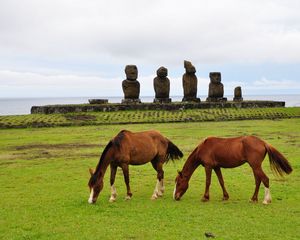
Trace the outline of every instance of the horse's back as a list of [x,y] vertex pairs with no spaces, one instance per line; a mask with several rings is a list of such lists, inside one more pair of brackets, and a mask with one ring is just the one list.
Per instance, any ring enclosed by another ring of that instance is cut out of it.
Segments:
[[162,151],[162,149],[166,149],[167,145],[167,141],[165,137],[164,137],[157,131],[153,130],[138,132],[132,132],[127,130],[123,130],[114,138],[120,140],[119,142],[120,150],[119,157],[124,159],[126,161],[130,161],[130,164],[143,164],[152,160],[156,155]]
[[264,158],[264,157],[266,153],[266,146],[265,148],[266,142],[261,139],[255,136],[246,136],[243,142],[244,146],[244,150],[247,156],[247,159],[250,160],[252,159],[254,161],[258,158]]
[[202,157],[203,155],[203,161],[207,162],[213,166],[218,166],[228,168],[236,167],[241,165],[246,162],[247,157],[246,157],[244,149],[244,143],[246,136],[242,136],[238,137],[225,138],[215,137],[210,137],[206,138],[200,146],[201,152]]

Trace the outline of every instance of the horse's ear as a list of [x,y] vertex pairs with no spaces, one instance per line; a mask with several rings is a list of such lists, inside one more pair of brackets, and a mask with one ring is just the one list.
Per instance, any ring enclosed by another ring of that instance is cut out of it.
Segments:
[[177,170],[178,174],[181,176],[182,176],[182,172],[179,170]]
[[89,167],[89,172],[92,177],[94,173],[94,170],[90,168]]

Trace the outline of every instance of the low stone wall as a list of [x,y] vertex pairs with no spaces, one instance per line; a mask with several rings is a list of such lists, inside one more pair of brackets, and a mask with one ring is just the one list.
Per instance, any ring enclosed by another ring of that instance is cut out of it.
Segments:
[[115,103],[101,104],[85,104],[63,105],[57,105],[35,106],[31,107],[31,114],[53,114],[58,113],[81,112],[100,112],[113,111],[136,110],[172,110],[195,109],[222,108],[251,108],[274,107],[284,107],[286,102],[276,101],[243,101],[239,102],[231,101],[227,101],[225,102],[205,102],[193,103],[195,102],[187,103],[179,102],[158,104],[160,103],[148,103],[126,104]]

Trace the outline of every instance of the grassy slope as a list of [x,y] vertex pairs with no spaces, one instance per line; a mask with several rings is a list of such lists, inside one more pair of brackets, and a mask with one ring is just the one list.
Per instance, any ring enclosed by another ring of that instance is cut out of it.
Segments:
[[[205,239],[204,232],[212,232],[219,239],[300,239],[299,229],[300,197],[299,191],[300,173],[300,118],[275,121],[269,120],[218,122],[121,125],[56,128],[12,129],[0,130],[0,239],[175,239]],[[234,136],[254,133],[271,143],[289,159],[294,168],[294,172],[283,180],[275,177],[270,172],[268,160],[264,161],[264,168],[270,179],[271,190],[273,201],[269,206],[262,205],[263,187],[260,192],[260,204],[247,203],[254,190],[254,181],[251,170],[248,165],[233,169],[226,169],[222,172],[231,198],[228,202],[221,202],[221,190],[214,174],[212,179],[211,194],[211,201],[207,203],[199,202],[204,189],[204,172],[202,167],[196,170],[190,182],[190,187],[180,202],[172,201],[172,193],[177,169],[181,169],[186,158],[202,138],[210,135],[225,136]],[[154,171],[150,164],[142,166],[130,167],[131,185],[134,196],[131,201],[124,201],[125,188],[121,171],[117,173],[116,185],[119,196],[114,204],[108,203],[109,191],[109,174],[106,175],[104,189],[96,205],[87,205],[88,192],[87,183],[89,175],[87,169],[97,165],[99,155],[110,138],[123,128],[135,131],[150,129],[158,129],[181,148],[185,155],[183,160],[165,165],[166,192],[164,197],[155,201],[149,200],[156,182]]]
[[98,125],[134,123],[152,123],[175,122],[192,122],[215,121],[222,121],[256,119],[273,119],[296,118],[300,118],[300,107],[292,107],[290,108],[254,108],[240,109],[230,108],[208,109],[190,109],[174,111],[166,111],[162,110],[158,111],[151,110],[147,111],[129,111],[107,112],[88,112],[60,114],[37,114],[10,116],[0,116],[0,128],[16,128],[56,126],[69,126]]

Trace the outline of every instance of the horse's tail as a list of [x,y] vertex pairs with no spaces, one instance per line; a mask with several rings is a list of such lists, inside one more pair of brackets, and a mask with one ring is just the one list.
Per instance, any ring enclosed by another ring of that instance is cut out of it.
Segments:
[[281,176],[283,176],[284,172],[286,174],[290,174],[292,171],[293,170],[290,164],[286,158],[277,150],[272,146],[271,145],[266,143],[265,145],[269,158],[271,168],[273,171]]
[[168,139],[168,144],[166,156],[166,162],[168,162],[171,158],[171,160],[178,159],[182,158],[183,156],[183,154],[179,148],[173,143],[169,140]]

